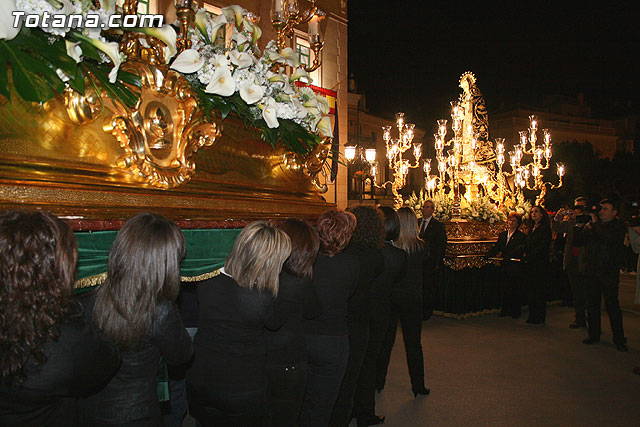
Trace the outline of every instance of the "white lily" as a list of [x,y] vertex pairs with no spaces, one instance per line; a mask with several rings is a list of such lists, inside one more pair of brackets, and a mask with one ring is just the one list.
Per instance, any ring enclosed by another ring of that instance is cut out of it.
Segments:
[[275,73],[271,71],[267,71],[266,75],[265,76],[268,81],[273,83],[274,82],[285,82],[285,78],[283,74],[281,73]]
[[322,115],[317,107],[305,107],[305,108],[310,116],[317,117],[319,118],[323,116]]
[[256,25],[248,19],[244,17],[243,23],[243,27],[248,31],[252,33],[252,44],[256,44],[256,43],[261,36],[262,35],[262,31],[260,27]]
[[16,6],[16,0],[9,0],[7,5],[2,8],[2,12],[0,12],[0,40],[12,40],[20,32],[21,28],[21,24],[14,28],[14,17],[11,13],[15,10],[18,10]]
[[243,51],[245,49],[245,45],[248,44],[249,40],[245,35],[238,31],[234,31],[230,39],[236,42],[236,47],[239,51]]
[[292,82],[296,81],[304,77],[308,80],[309,80],[309,75],[303,67],[300,67],[296,69],[294,73],[290,76],[289,81]]
[[226,56],[221,54],[218,54],[214,56],[213,60],[213,64],[216,68],[220,68],[223,67],[228,68],[229,64],[228,60]]
[[245,9],[240,6],[236,5],[226,7],[222,9],[223,14],[229,19],[235,18],[235,22],[237,27],[239,28],[244,16],[246,12]]
[[264,54],[264,58],[272,62],[277,62],[283,59],[282,55],[280,55],[277,51],[270,49],[265,49]]
[[224,96],[231,96],[235,92],[236,86],[229,69],[225,67],[220,67],[216,69],[216,70],[210,82],[206,88],[205,92],[219,95]]
[[177,56],[170,68],[182,73],[195,73],[203,67],[204,63],[204,59],[199,52],[193,49],[186,49],[181,53]]
[[211,41],[215,43],[219,29],[227,24],[227,20],[223,13],[222,15],[216,16],[211,22]]
[[142,28],[137,28],[137,32],[138,31],[156,38],[163,42],[166,46],[165,53],[165,60],[167,64],[173,56],[177,53],[177,49],[176,45],[177,35],[173,27],[165,23],[161,28],[148,27]]
[[299,62],[297,53],[291,48],[290,47],[286,47],[279,52],[282,57],[287,65],[297,68],[299,66]]
[[253,64],[253,59],[251,55],[245,52],[241,52],[235,49],[229,52],[229,57],[230,61],[240,69],[249,67]]
[[117,78],[118,70],[119,72],[120,63],[113,67],[108,76],[109,76],[109,80],[111,84],[114,84],[116,82]]
[[82,50],[80,46],[80,42],[71,42],[67,40],[65,40],[66,51],[68,56],[74,59],[76,63],[78,63],[82,61]]
[[292,103],[297,111],[296,116],[299,120],[304,118],[308,115],[308,111],[307,110],[297,98],[298,97],[294,97],[293,99],[292,97]]
[[207,31],[207,27],[206,23],[207,19],[207,11],[204,7],[198,10],[195,16],[195,25],[201,34],[205,39],[206,43],[210,44],[209,36]]
[[57,70],[56,68],[56,73],[61,80],[66,83],[67,82],[71,79],[70,78],[65,72],[58,68]]
[[333,137],[333,133],[331,127],[331,121],[329,117],[325,116],[326,117],[322,117],[318,123],[316,127],[322,137]]
[[264,96],[264,88],[256,84],[246,84],[241,87],[239,92],[242,99],[249,105],[255,104],[257,102]]
[[279,123],[276,116],[276,103],[273,98],[269,97],[265,104],[259,106],[262,108],[262,116],[266,123],[269,128],[275,128],[279,127]]
[[323,96],[319,95],[316,97],[318,108],[322,114],[327,115],[325,114],[329,114],[330,108],[329,102],[327,98]]

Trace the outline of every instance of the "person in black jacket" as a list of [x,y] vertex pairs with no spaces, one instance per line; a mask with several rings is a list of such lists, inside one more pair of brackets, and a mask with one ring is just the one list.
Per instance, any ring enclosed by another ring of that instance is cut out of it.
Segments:
[[423,267],[428,258],[428,251],[426,245],[418,236],[418,225],[416,216],[412,208],[404,207],[397,210],[400,223],[400,233],[398,239],[394,240],[394,246],[406,251],[408,255],[407,273],[399,283],[392,285],[391,304],[391,315],[387,333],[381,356],[380,370],[377,377],[378,384],[384,384],[392,348],[396,335],[398,320],[401,322],[407,361],[414,397],[421,395],[428,395],[431,391],[424,386],[424,362],[421,342],[422,310],[422,291]]
[[354,399],[362,365],[369,339],[370,321],[374,314],[371,309],[371,290],[372,282],[384,270],[384,258],[381,251],[384,241],[384,225],[383,218],[375,208],[370,206],[358,206],[350,211],[355,215],[357,224],[349,244],[344,252],[358,258],[360,265],[360,270],[356,290],[350,298],[348,305],[349,355],[347,366],[338,397],[334,406],[329,426],[346,427],[352,419]]
[[526,238],[527,244],[526,254],[527,266],[527,295],[529,306],[529,316],[526,323],[535,324],[541,324],[545,322],[546,318],[546,288],[549,277],[549,264],[550,248],[552,237],[549,217],[545,209],[540,206],[533,206],[530,212],[530,228]]
[[360,270],[358,257],[342,252],[349,242],[356,226],[355,216],[351,213],[333,209],[324,212],[317,221],[317,229],[320,240],[320,251],[313,269],[313,276],[322,311],[318,317],[304,322],[308,357],[308,370],[307,383],[300,421],[300,426],[326,427],[329,422],[345,371],[349,354],[349,343],[347,321],[347,309],[349,296],[355,291]]
[[72,297],[72,287],[77,255],[75,237],[67,224],[46,212],[7,211],[0,215],[0,312],[0,426],[78,426],[77,399],[96,391],[106,384],[116,372],[120,364],[120,358],[115,346],[99,335],[98,331],[82,319],[82,308]]
[[521,284],[524,279],[522,264],[526,247],[526,235],[518,230],[522,220],[521,216],[515,212],[511,212],[508,216],[507,223],[508,229],[500,234],[496,243],[485,255],[487,258],[494,257],[500,253],[502,259],[500,265],[500,281],[502,293],[502,304],[500,313],[500,317],[511,316],[518,319],[521,315]]
[[307,358],[303,323],[303,319],[312,319],[320,315],[320,306],[313,282],[313,267],[319,251],[319,239],[316,231],[305,222],[291,218],[284,221],[280,227],[289,237],[292,246],[291,255],[287,259],[280,274],[278,296],[275,302],[275,311],[286,318],[284,325],[276,331],[266,330],[268,389],[267,393],[268,425],[276,427],[297,426],[303,402],[307,372]]
[[422,294],[423,302],[423,319],[427,320],[431,317],[433,310],[433,297],[434,287],[437,286],[437,278],[442,265],[446,250],[447,239],[446,230],[444,224],[433,217],[435,206],[433,200],[426,200],[423,205],[422,212],[422,218],[419,225],[419,237],[426,244],[428,251],[428,259],[423,268]]
[[202,426],[262,426],[266,420],[267,375],[266,368],[266,348],[263,328],[276,329],[284,324],[284,318],[274,317],[273,300],[278,294],[280,270],[291,251],[290,240],[286,233],[264,221],[256,221],[246,226],[238,236],[220,274],[202,283],[197,289],[199,301],[199,328],[194,340],[195,352],[194,364],[187,374],[187,389],[190,411]]
[[121,351],[122,364],[115,376],[104,389],[86,399],[84,403],[87,425],[155,426],[161,423],[160,405],[158,401],[156,376],[161,355],[168,364],[183,364],[192,357],[193,351],[191,340],[182,323],[174,301],[178,294],[180,282],[180,264],[185,252],[185,239],[179,228],[172,222],[160,215],[151,213],[140,213],[126,221],[113,242],[108,261],[108,279],[94,292],[83,294],[80,299],[85,308],[85,316],[93,321]]
[[584,259],[588,293],[587,298],[587,317],[588,337],[583,340],[583,344],[592,344],[600,341],[601,327],[601,303],[603,295],[610,322],[614,342],[618,350],[624,352],[628,351],[627,341],[624,335],[622,313],[619,305],[618,296],[619,275],[624,253],[624,241],[626,230],[625,224],[617,219],[618,210],[616,202],[611,199],[606,199],[600,202],[599,221],[595,214],[591,214],[592,218],[591,222],[584,227],[581,238],[584,243],[585,249]]
[[354,413],[357,419],[358,426],[366,426],[378,424],[384,421],[384,416],[375,415],[375,398],[376,378],[378,361],[388,328],[390,319],[392,286],[401,281],[406,273],[407,265],[407,255],[405,251],[392,245],[392,241],[398,237],[400,230],[398,215],[392,208],[384,206],[378,209],[384,215],[385,239],[384,245],[381,250],[384,258],[384,271],[374,279],[371,286],[371,295],[370,310],[372,314],[370,321],[369,336],[369,341],[360,373],[354,404]]

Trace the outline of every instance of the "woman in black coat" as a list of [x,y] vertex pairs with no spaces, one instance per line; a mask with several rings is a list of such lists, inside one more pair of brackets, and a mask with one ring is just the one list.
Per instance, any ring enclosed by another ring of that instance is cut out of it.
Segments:
[[286,219],[280,227],[289,237],[292,246],[291,255],[287,259],[280,274],[278,296],[275,302],[275,310],[278,316],[286,319],[284,325],[275,331],[266,331],[268,389],[267,393],[268,425],[275,427],[296,426],[302,408],[307,374],[307,356],[303,323],[303,319],[312,319],[320,315],[320,306],[313,281],[313,267],[319,251],[319,240],[317,232],[305,222],[297,219]]
[[377,366],[390,322],[392,287],[403,279],[407,269],[407,253],[403,250],[394,246],[392,242],[399,236],[400,228],[398,215],[392,208],[384,206],[379,208],[384,217],[385,242],[381,250],[384,258],[384,270],[372,282],[370,290],[371,295],[370,308],[369,339],[359,378],[354,404],[354,414],[357,418],[357,426],[366,426],[378,424],[384,421],[384,416],[375,415],[375,395]]
[[100,336],[91,323],[83,320],[81,306],[72,299],[72,287],[77,255],[75,238],[68,225],[47,212],[32,212],[8,211],[0,215],[0,312],[0,426],[78,426],[77,400],[98,390],[109,381],[120,365],[120,359],[116,347]]
[[384,384],[390,358],[391,350],[395,340],[398,320],[400,321],[402,328],[408,366],[414,397],[421,395],[428,395],[431,391],[424,386],[424,365],[421,341],[421,329],[423,316],[422,295],[423,265],[428,261],[428,250],[426,245],[418,236],[418,221],[412,208],[405,207],[398,209],[398,215],[400,222],[400,233],[393,245],[406,251],[408,255],[407,273],[399,283],[392,285],[391,304],[391,315],[386,340],[383,347],[377,378],[377,385]]
[[529,304],[529,316],[526,323],[537,324],[541,324],[545,322],[546,318],[546,289],[549,273],[549,265],[550,247],[552,239],[552,235],[549,217],[546,211],[540,206],[534,206],[530,212],[530,228],[526,238],[527,246],[526,252],[527,268],[527,279],[528,287],[527,296]]
[[384,224],[382,216],[373,206],[358,206],[350,211],[355,215],[357,223],[355,230],[345,253],[356,256],[360,265],[359,276],[355,291],[349,300],[348,310],[349,354],[347,366],[338,397],[334,406],[330,426],[346,427],[352,420],[354,400],[360,372],[369,340],[370,321],[374,314],[371,309],[371,287],[373,282],[382,272],[384,268],[384,258],[381,251],[384,241]]
[[92,319],[108,338],[118,346],[122,356],[122,364],[115,376],[104,389],[85,400],[84,405],[87,425],[95,426],[116,425],[139,426],[158,426],[161,422],[161,414],[157,391],[157,373],[161,355],[170,366],[185,363],[193,356],[192,342],[183,325],[174,301],[178,294],[180,283],[180,264],[185,252],[185,241],[181,231],[175,224],[160,215],[151,213],[139,213],[125,222],[115,239],[109,254],[107,281],[94,292],[83,294],[80,299],[85,308],[85,316]]
[[285,232],[270,225],[264,221],[257,221],[246,226],[238,236],[220,274],[200,284],[197,290],[199,301],[199,328],[194,340],[195,356],[193,365],[187,374],[187,389],[190,412],[203,426],[262,426],[266,419],[267,376],[264,328],[277,329],[284,322],[274,317],[273,302],[279,291],[279,274],[291,250],[290,240]]
[[308,368],[307,383],[300,422],[301,427],[313,426],[324,427],[328,425],[346,368],[349,354],[349,342],[347,322],[347,309],[349,296],[354,292],[358,281],[359,269],[358,257],[342,252],[350,240],[356,226],[356,220],[353,214],[336,210],[328,210],[319,217],[317,227],[320,240],[320,251],[313,269],[314,282],[322,310],[318,317],[304,321],[308,359]]
[[518,230],[522,220],[521,216],[515,212],[511,212],[508,217],[507,222],[508,229],[500,234],[496,243],[485,255],[486,258],[494,257],[500,253],[502,260],[500,264],[500,285],[502,292],[502,304],[500,314],[501,317],[510,316],[518,319],[521,315],[521,303],[522,297],[521,288],[521,284],[524,279],[523,262],[524,255],[526,248],[526,235]]

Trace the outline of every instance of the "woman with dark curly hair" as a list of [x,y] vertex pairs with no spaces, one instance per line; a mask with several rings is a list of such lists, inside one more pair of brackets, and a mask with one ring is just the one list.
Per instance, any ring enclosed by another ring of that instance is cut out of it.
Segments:
[[339,391],[346,367],[349,353],[349,343],[347,323],[347,308],[349,296],[353,293],[357,284],[359,271],[359,263],[357,257],[342,252],[349,242],[356,227],[356,220],[354,214],[333,209],[326,211],[317,220],[317,229],[320,241],[320,250],[313,268],[313,277],[322,311],[317,318],[304,321],[308,360],[308,370],[307,383],[300,422],[300,427],[315,426],[327,426]]
[[93,327],[82,320],[82,307],[72,299],[72,286],[77,256],[75,237],[67,224],[46,212],[7,211],[0,214],[0,276],[2,280],[0,287],[0,426],[32,425],[77,426],[76,398],[83,397],[105,385],[118,368],[120,361],[116,348],[101,337]]
[[371,288],[371,310],[372,316],[370,321],[369,340],[359,378],[356,396],[354,402],[354,414],[357,418],[358,426],[379,424],[384,421],[384,416],[375,416],[375,396],[377,365],[388,328],[391,309],[391,294],[392,286],[400,281],[406,273],[407,265],[407,253],[403,250],[392,245],[394,240],[398,237],[400,230],[400,224],[396,211],[390,207],[383,206],[377,209],[384,215],[385,242],[381,250],[384,258],[384,271],[374,279]]
[[161,215],[150,213],[139,213],[125,222],[112,244],[108,261],[108,280],[95,291],[82,296],[81,301],[85,306],[85,316],[93,319],[109,339],[117,345],[122,354],[122,365],[114,377],[105,388],[85,401],[87,425],[101,425],[154,426],[161,422],[160,407],[157,394],[156,374],[161,355],[168,364],[176,365],[188,362],[193,353],[192,342],[183,325],[174,301],[178,294],[180,283],[180,264],[185,252],[185,239],[178,226]]
[[526,242],[527,278],[527,297],[529,305],[529,316],[525,323],[536,324],[540,324],[545,323],[546,317],[546,286],[548,281],[550,248],[552,237],[552,233],[548,214],[542,206],[537,205],[533,206],[529,214],[529,231],[526,237]]
[[303,324],[303,319],[313,319],[321,313],[313,281],[313,266],[317,257],[320,245],[317,231],[305,222],[298,219],[288,218],[278,227],[287,234],[291,242],[291,253],[285,262],[279,277],[279,285],[278,296],[274,305],[277,316],[286,319],[284,325],[276,331],[266,331],[268,384],[267,397],[269,425],[276,427],[297,426],[303,402],[307,371],[307,357]]
[[349,354],[347,366],[338,397],[334,406],[330,425],[335,426],[347,426],[351,420],[352,416],[354,400],[358,380],[369,338],[370,321],[372,314],[370,305],[371,297],[371,285],[374,279],[384,270],[384,258],[381,251],[384,241],[384,221],[382,216],[373,206],[358,206],[351,210],[356,219],[357,224],[349,244],[344,252],[358,258],[360,265],[359,276],[355,291],[349,300],[348,310]]
[[404,207],[397,210],[400,224],[400,232],[398,237],[394,242],[394,246],[407,252],[408,256],[407,272],[401,281],[392,286],[391,305],[391,314],[387,337],[382,350],[378,384],[384,384],[391,352],[395,339],[398,321],[401,323],[408,367],[414,396],[430,394],[430,390],[424,387],[424,366],[421,342],[422,310],[422,296],[423,266],[428,260],[428,250],[426,245],[418,236],[419,231],[417,218],[412,208]]

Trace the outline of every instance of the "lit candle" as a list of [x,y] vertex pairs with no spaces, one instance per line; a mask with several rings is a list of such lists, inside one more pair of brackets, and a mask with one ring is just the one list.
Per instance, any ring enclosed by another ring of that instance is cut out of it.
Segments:
[[308,29],[309,35],[310,37],[317,36],[319,33],[319,19],[317,15],[313,15],[308,24]]

